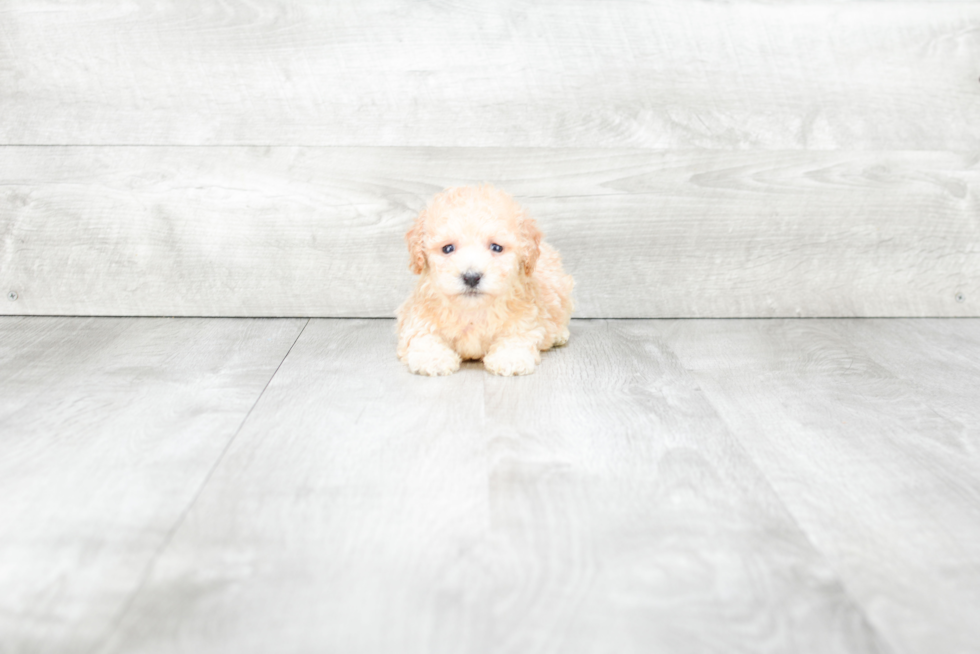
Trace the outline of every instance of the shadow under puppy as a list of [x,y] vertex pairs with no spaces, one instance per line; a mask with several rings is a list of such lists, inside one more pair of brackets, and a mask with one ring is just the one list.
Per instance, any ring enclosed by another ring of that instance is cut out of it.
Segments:
[[544,242],[535,222],[511,196],[489,185],[448,189],[435,196],[406,235],[412,272],[421,275],[413,293],[398,311],[398,356],[414,374],[447,375],[458,370],[461,359],[483,360],[486,370],[499,375],[520,375],[532,373],[540,360],[540,352],[567,343],[569,336],[568,324],[573,307],[571,297],[573,278],[563,271],[559,254]]

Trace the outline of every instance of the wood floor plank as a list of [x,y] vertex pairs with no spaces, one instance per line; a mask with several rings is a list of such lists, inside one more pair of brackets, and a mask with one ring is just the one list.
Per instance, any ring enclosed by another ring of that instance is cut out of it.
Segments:
[[975,154],[928,152],[653,152],[633,149],[275,148],[87,148],[30,147],[0,149],[0,293],[17,292],[17,301],[0,300],[0,314],[389,317],[408,294],[414,279],[408,272],[403,235],[415,214],[444,186],[492,181],[516,196],[540,222],[576,280],[577,317],[966,316],[980,314],[980,213],[980,164]]
[[7,653],[90,653],[118,616],[144,572],[282,360],[306,321],[47,318],[0,318],[0,651]]
[[980,606],[980,480],[980,373],[980,320],[869,320],[865,321],[700,321],[675,323],[669,337],[683,366],[692,371],[702,390],[759,465],[809,537],[830,558],[852,596],[864,607],[873,625],[899,652],[975,652],[980,633],[976,619]]
[[815,551],[652,327],[645,323],[575,322],[571,346],[546,354],[538,373],[525,379],[491,379],[477,363],[448,378],[413,377],[395,359],[391,321],[313,320],[305,330],[103,650],[110,652],[522,652],[859,652],[886,651],[820,554]]
[[674,354],[658,322],[575,321],[570,345],[549,355],[534,376],[518,379],[488,378],[486,415],[491,435],[491,522],[499,567],[493,605],[499,652],[845,652],[886,651],[823,557],[817,553]]
[[977,89],[979,7],[974,3],[914,2],[653,2],[566,0],[561,2],[419,3],[402,0],[319,2],[315,0],[212,0],[117,4],[96,1],[6,0],[0,8],[0,144],[233,144],[715,148],[726,149],[927,149],[976,151],[980,146],[980,94]]
[[482,436],[484,371],[473,363],[450,378],[413,377],[395,357],[394,321],[313,321],[309,324],[157,565],[103,652],[450,652],[480,652],[486,626],[482,569],[466,563],[484,539],[488,522],[486,439]]

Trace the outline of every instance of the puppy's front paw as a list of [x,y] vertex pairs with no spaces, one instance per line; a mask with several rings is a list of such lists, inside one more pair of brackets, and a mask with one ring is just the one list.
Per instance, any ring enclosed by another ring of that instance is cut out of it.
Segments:
[[485,368],[491,373],[502,376],[525,375],[533,373],[538,359],[534,350],[523,348],[503,348],[486,355],[483,360]]
[[558,347],[566,345],[570,337],[570,333],[567,327],[565,327],[556,335],[554,339],[553,346]]
[[406,357],[406,363],[412,373],[429,376],[440,376],[454,374],[459,368],[461,359],[457,353],[448,348],[434,349],[410,350]]

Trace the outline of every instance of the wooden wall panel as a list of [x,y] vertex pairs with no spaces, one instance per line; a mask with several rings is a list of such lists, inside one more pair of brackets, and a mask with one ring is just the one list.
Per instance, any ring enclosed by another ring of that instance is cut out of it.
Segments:
[[977,315],[977,153],[980,149],[980,5],[967,3],[841,2],[500,2],[473,7],[458,3],[170,0],[122,3],[7,0],[0,9],[0,285],[18,298],[0,303],[0,314],[389,316],[410,287],[400,237],[410,217],[437,189],[459,183],[493,180],[518,195],[541,220],[578,280],[580,317],[746,316]]
[[134,2],[6,0],[0,8],[0,144],[185,144],[719,148],[724,149],[901,149],[972,150],[980,149],[979,5],[897,2],[753,3],[551,0],[543,2],[415,3],[398,0],[323,2],[319,0],[223,0]]
[[402,234],[427,199],[445,185],[492,181],[516,195],[536,216],[577,280],[578,317],[917,316],[980,315],[980,155],[936,152],[750,152],[565,149],[158,147],[10,147],[0,150],[0,292],[17,292],[18,300],[0,300],[0,314],[291,316],[390,316],[412,286]]

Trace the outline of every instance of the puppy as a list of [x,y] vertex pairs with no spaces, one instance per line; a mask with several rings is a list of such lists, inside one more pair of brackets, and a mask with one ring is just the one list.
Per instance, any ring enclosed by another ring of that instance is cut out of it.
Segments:
[[566,343],[569,338],[568,322],[573,308],[571,294],[574,279],[563,271],[559,254],[544,242],[536,224],[511,196],[489,185],[448,189],[435,196],[406,234],[412,272],[421,275],[413,293],[398,311],[398,356],[414,374],[447,375],[457,371],[462,359],[482,360],[487,371],[499,375],[523,375],[532,373],[540,360],[540,352]]

